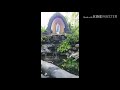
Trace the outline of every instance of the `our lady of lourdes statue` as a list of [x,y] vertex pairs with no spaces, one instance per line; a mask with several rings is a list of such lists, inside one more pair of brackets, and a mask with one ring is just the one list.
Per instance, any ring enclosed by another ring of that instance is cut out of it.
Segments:
[[60,26],[57,22],[56,29],[56,33],[59,34],[60,32]]

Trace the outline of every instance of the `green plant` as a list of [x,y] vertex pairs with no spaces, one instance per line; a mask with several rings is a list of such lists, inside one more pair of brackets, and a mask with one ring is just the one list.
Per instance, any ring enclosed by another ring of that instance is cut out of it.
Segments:
[[41,27],[41,32],[45,32],[46,30],[46,28],[42,26]]
[[67,37],[66,41],[68,41],[70,43],[75,43],[79,41],[79,35],[77,35],[74,33],[72,34],[68,34]]
[[57,51],[62,53],[68,51],[71,47],[72,46],[68,43],[70,42],[64,41],[58,46]]
[[69,59],[63,59],[62,64],[61,62],[59,66],[63,69],[68,71],[69,72],[74,73],[78,75],[79,73],[79,62],[72,58],[67,58]]
[[67,34],[66,36],[67,38],[63,41],[61,42],[57,49],[57,51],[63,53],[63,52],[67,52],[71,47],[71,44],[74,44],[79,41],[79,35],[78,35],[74,33],[72,34]]
[[71,47],[71,44],[75,44],[75,43],[79,42],[79,18],[78,20],[79,13],[77,12],[73,12],[70,17],[65,16],[65,17],[67,20],[67,22],[69,26],[72,33],[73,34],[67,34],[66,37],[67,37],[63,42],[62,41],[58,47],[57,51],[63,53],[63,52],[67,52]]

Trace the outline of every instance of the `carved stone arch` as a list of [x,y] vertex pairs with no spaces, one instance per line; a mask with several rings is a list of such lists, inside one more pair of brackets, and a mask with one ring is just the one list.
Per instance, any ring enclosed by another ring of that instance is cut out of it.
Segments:
[[[50,34],[53,33],[51,32],[56,33],[55,30],[56,23],[54,22],[60,21],[59,24],[60,22],[62,26],[61,27],[60,33],[70,33],[70,29],[69,28],[66,20],[64,16],[61,14],[57,12],[57,13],[54,14],[50,19],[48,23],[47,31],[49,35]],[[63,28],[64,26],[64,30]],[[51,27],[52,27],[52,28],[51,29]]]

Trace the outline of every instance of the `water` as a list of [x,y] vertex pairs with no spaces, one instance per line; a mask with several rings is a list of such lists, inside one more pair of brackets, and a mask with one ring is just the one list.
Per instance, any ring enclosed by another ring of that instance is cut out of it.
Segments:
[[42,54],[41,59],[48,62],[53,62],[55,65],[61,62],[62,60],[67,58],[67,56],[66,55],[62,55],[56,54],[58,55],[50,54],[46,54],[48,55],[43,55]]

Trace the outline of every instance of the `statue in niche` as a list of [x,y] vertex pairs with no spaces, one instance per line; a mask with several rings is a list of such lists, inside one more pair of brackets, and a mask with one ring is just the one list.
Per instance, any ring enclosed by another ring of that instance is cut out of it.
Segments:
[[60,26],[57,22],[56,29],[56,33],[59,34],[60,32]]
[[64,16],[61,14],[57,12],[57,13],[54,14],[50,19],[48,23],[47,32],[48,36],[50,34],[59,34],[57,35],[67,33],[71,33],[66,20]]
[[[64,33],[64,29],[65,27],[64,23],[61,18],[57,18],[53,20],[55,21],[52,22],[51,29],[53,34],[63,34]],[[59,30],[56,30],[57,29]],[[59,32],[58,33],[58,31],[59,31]]]

